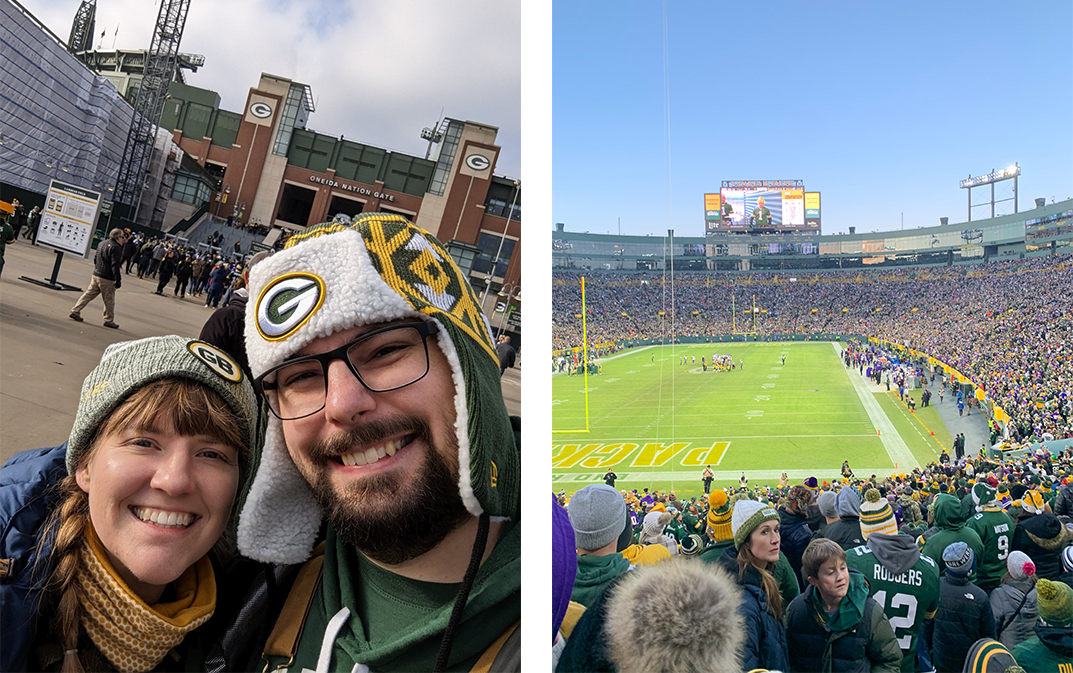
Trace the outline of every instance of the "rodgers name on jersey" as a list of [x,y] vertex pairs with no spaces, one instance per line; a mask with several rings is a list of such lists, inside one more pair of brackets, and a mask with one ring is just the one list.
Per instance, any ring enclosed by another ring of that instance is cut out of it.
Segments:
[[870,595],[883,609],[889,621],[903,655],[902,668],[903,673],[911,673],[916,670],[916,658],[918,638],[925,620],[933,618],[938,607],[939,585],[939,570],[934,561],[922,554],[910,568],[896,576],[882,565],[867,544],[850,549],[847,553],[847,565],[860,571],[868,581]]

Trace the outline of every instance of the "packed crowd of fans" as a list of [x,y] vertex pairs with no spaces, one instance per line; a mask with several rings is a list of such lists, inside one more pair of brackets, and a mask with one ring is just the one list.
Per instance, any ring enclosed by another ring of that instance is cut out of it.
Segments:
[[225,307],[228,303],[230,292],[241,285],[242,256],[224,256],[212,250],[199,249],[194,246],[184,246],[173,240],[168,240],[137,233],[128,238],[123,249],[124,274],[158,280],[156,294],[164,295],[169,288],[173,296],[184,298],[188,291],[192,297],[206,296],[205,305],[211,307],[218,307],[222,299]]
[[[876,337],[921,351],[959,371],[985,390],[991,400],[1009,414],[1017,436],[1039,440],[1048,434],[1061,439],[1073,432],[1073,255],[1058,255],[968,267],[886,269],[871,273],[827,271],[796,274],[678,274],[672,282],[661,274],[603,274],[586,276],[587,335],[590,345],[676,337],[710,337],[752,330],[754,314],[743,313],[755,305],[757,334],[837,334]],[[556,272],[553,276],[553,346],[559,349],[582,345],[580,274]]]
[[784,474],[778,485],[722,490],[687,500],[657,490],[615,491],[613,471],[604,476],[607,483],[553,496],[553,655],[557,671],[711,670],[848,671],[1067,671],[1073,660],[1073,446],[1057,456],[1045,451],[1006,461],[985,458],[936,462],[903,474],[855,479],[846,464],[842,474],[824,482],[813,476],[794,486]]

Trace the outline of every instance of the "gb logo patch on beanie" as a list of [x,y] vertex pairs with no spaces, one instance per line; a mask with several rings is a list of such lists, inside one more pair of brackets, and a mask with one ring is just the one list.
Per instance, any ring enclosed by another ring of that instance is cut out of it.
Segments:
[[189,342],[187,347],[192,354],[202,361],[211,369],[226,380],[236,383],[242,381],[242,371],[238,364],[227,354],[218,348],[203,341],[196,340]]
[[268,284],[262,291],[257,301],[257,327],[260,334],[266,341],[277,341],[286,339],[304,325],[323,304],[325,295],[325,284],[321,278],[312,273],[298,272],[283,275]]

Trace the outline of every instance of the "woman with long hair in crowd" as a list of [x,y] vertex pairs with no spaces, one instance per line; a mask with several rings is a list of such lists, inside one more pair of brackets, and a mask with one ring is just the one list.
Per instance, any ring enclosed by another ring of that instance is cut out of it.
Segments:
[[206,343],[177,336],[162,336],[112,344],[83,383],[80,402],[68,443],[14,455],[0,471],[0,542],[6,562],[0,592],[4,637],[0,670],[124,671],[203,670],[212,627],[204,627],[217,609],[217,569],[210,554],[227,528],[256,443],[257,405],[252,387],[232,358]]
[[779,561],[780,541],[780,518],[778,512],[770,505],[743,498],[734,504],[731,523],[735,546],[725,551],[718,561],[732,575],[743,590],[742,602],[739,611],[744,619],[746,634],[743,656],[744,670],[763,669],[789,671],[786,635],[782,622],[783,602],[773,571],[775,563]]

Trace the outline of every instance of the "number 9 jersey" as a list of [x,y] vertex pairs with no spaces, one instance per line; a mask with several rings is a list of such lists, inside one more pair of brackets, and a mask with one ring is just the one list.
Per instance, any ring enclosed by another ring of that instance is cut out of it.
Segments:
[[[895,636],[903,655],[901,669],[903,673],[912,673],[917,670],[917,646],[924,622],[934,617],[939,603],[939,570],[932,560],[916,552],[918,557],[912,565],[896,576],[883,565],[869,546],[863,545],[847,550],[847,566],[862,572],[869,585],[869,595],[881,605],[894,631]],[[871,534],[868,539],[876,538],[878,534]],[[889,539],[897,536],[883,535]]]
[[988,593],[1001,584],[1002,579],[1007,569],[1006,560],[1012,549],[1011,545],[1015,525],[1012,519],[1002,510],[996,507],[985,507],[967,521],[967,527],[977,532],[983,543],[983,552],[977,562],[977,577],[975,584]]

